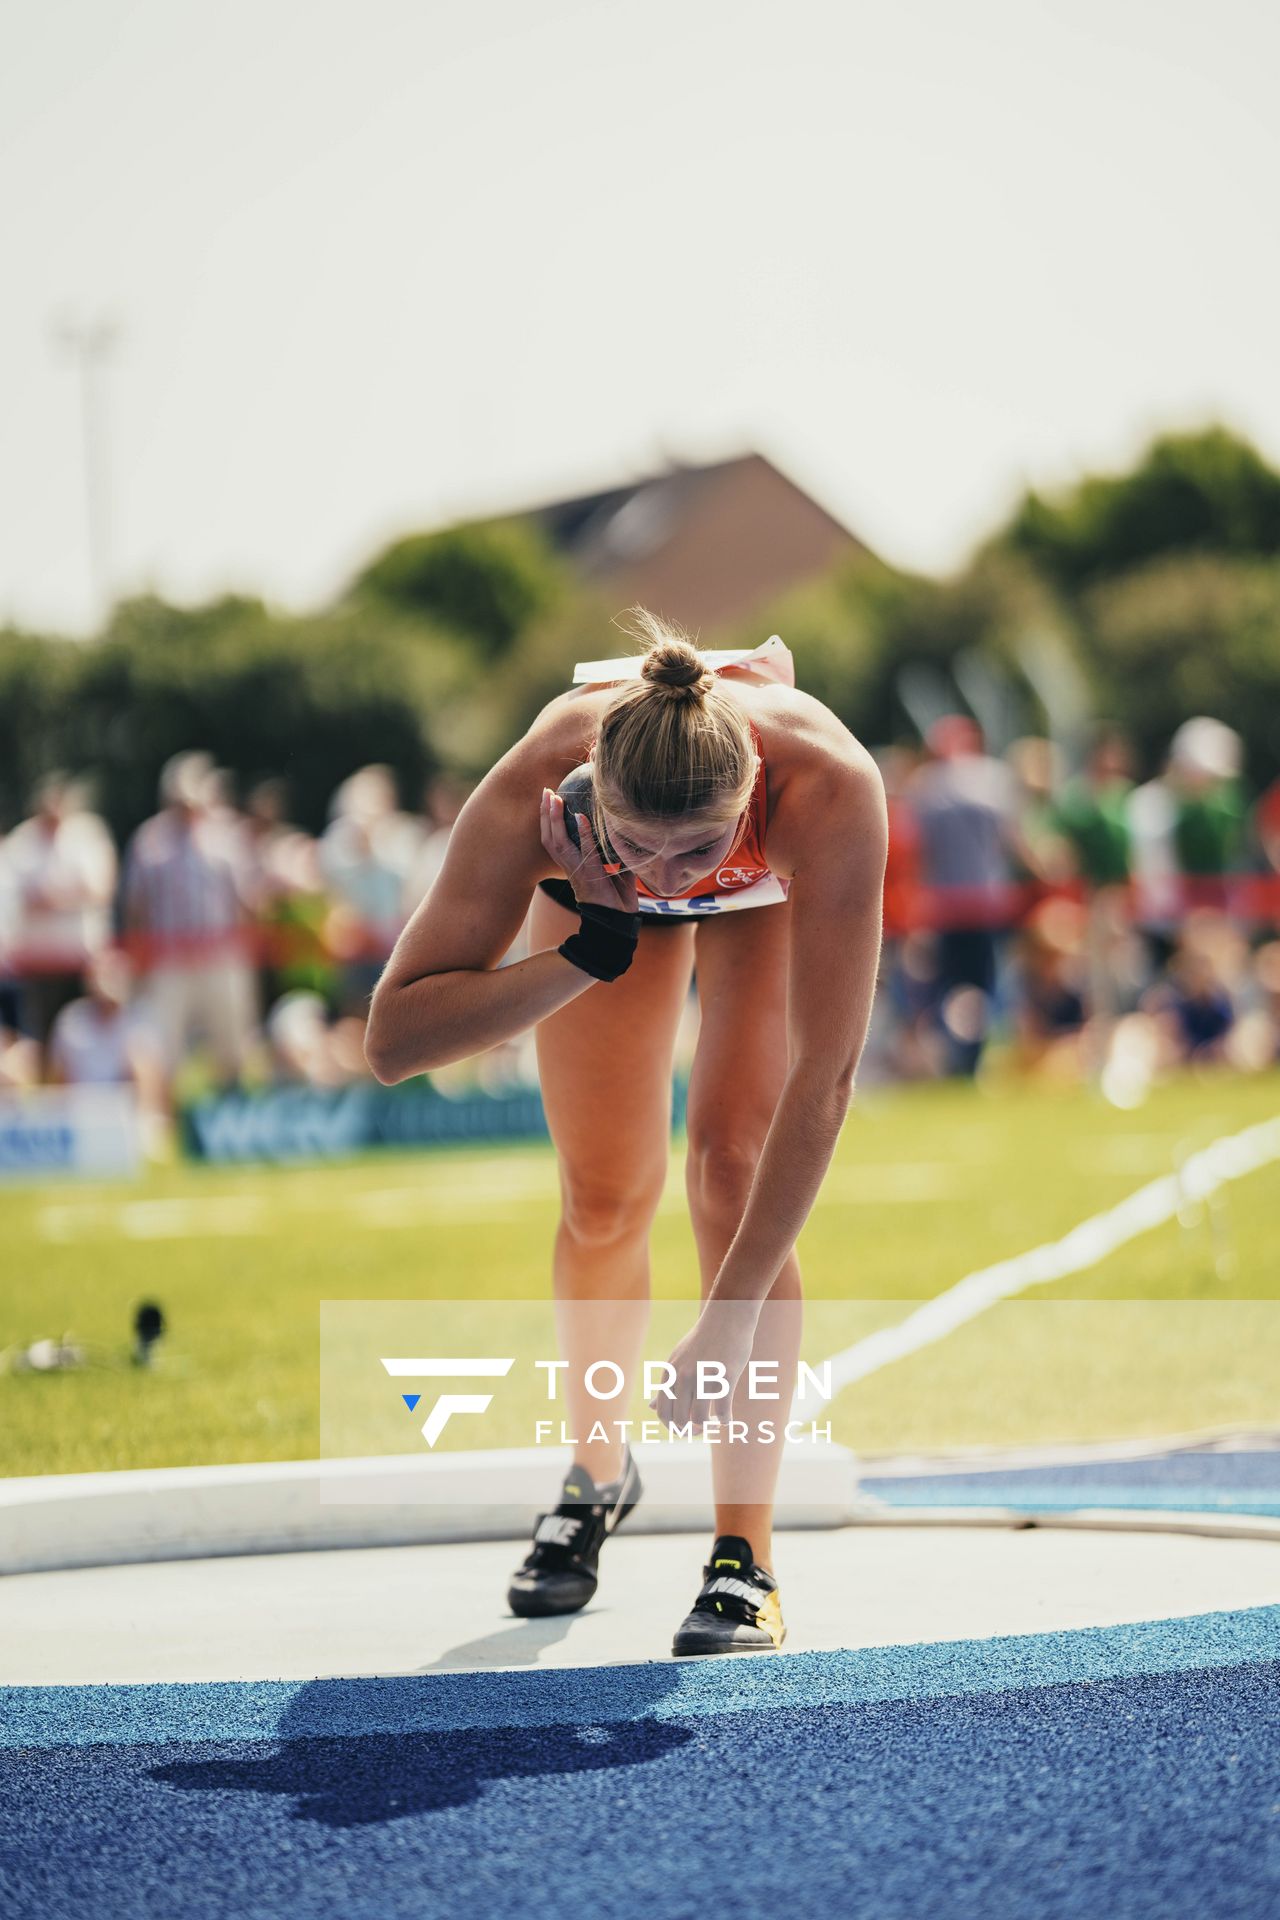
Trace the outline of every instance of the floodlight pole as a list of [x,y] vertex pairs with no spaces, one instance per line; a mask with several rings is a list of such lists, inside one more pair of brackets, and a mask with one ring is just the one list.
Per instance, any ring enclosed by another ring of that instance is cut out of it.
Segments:
[[71,357],[77,370],[80,399],[89,572],[94,621],[105,620],[110,609],[109,502],[110,476],[105,402],[105,366],[119,339],[119,329],[115,322],[101,317],[95,321],[62,320],[53,327],[54,342]]

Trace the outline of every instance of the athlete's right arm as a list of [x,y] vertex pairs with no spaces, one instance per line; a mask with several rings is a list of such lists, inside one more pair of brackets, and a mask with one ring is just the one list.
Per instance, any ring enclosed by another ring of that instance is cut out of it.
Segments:
[[474,1055],[521,1033],[598,983],[554,947],[501,968],[498,964],[520,931],[538,879],[554,869],[541,836],[539,769],[546,766],[545,745],[525,737],[493,768],[468,799],[452,830],[443,866],[399,938],[373,996],[365,1038],[365,1056],[378,1081],[388,1085]]

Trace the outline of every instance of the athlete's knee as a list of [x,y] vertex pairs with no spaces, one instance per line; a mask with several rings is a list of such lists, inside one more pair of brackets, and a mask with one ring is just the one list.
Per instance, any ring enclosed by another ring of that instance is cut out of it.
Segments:
[[659,1176],[619,1178],[608,1174],[561,1172],[561,1223],[564,1230],[582,1246],[605,1247],[647,1234],[660,1201],[666,1170]]
[[686,1167],[686,1183],[691,1207],[706,1217],[729,1216],[738,1219],[744,1211],[758,1163],[763,1141],[750,1131],[703,1130],[695,1124],[690,1126]]

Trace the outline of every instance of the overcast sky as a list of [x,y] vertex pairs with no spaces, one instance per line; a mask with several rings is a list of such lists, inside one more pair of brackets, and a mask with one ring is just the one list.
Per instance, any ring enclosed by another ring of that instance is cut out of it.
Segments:
[[1261,0],[363,0],[0,0],[0,260],[0,618],[83,631],[92,615],[77,381],[54,327],[107,314],[121,329],[106,381],[113,588],[192,599],[232,587],[302,607],[328,596],[388,534],[615,482],[674,456],[702,459],[758,445],[893,562],[937,570],[956,564],[1031,479],[1044,486],[1129,460],[1153,431],[1223,416],[1280,463],[1279,10]]

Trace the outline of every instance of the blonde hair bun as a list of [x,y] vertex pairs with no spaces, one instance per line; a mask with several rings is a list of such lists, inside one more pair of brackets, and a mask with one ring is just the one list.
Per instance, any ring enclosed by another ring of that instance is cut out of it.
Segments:
[[594,751],[596,837],[603,843],[604,810],[621,820],[712,818],[728,822],[748,807],[760,764],[750,722],[688,635],[643,607],[632,607],[623,629],[642,645],[638,676],[625,682],[601,716]]
[[646,652],[641,668],[641,675],[644,680],[673,694],[687,694],[701,700],[714,683],[714,676],[692,643],[680,638],[672,637],[655,642]]

